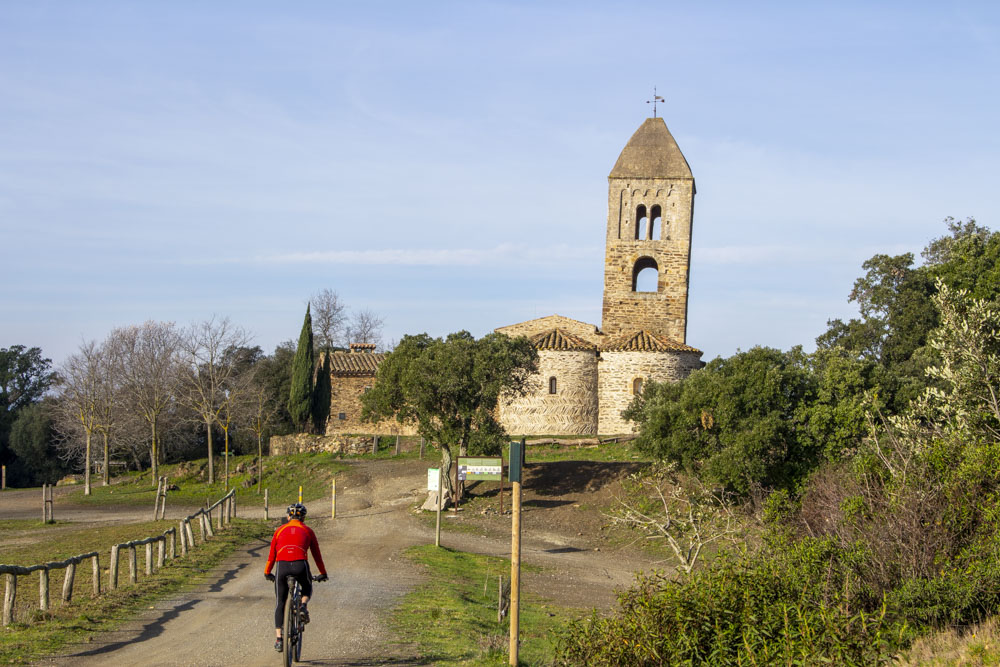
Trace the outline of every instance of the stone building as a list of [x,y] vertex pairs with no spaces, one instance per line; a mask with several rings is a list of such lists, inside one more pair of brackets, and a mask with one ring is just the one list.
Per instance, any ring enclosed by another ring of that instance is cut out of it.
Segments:
[[496,332],[528,336],[539,352],[539,366],[527,395],[500,406],[500,422],[511,434],[619,434],[631,432],[633,426],[620,415],[646,381],[679,381],[701,366],[701,351],[686,345],[687,305],[695,181],[684,156],[661,118],[648,118],[626,144],[609,176],[604,289],[601,327],[554,315],[498,328]]
[[[684,156],[661,118],[647,118],[626,144],[609,176],[603,306],[601,328],[556,314],[495,329],[510,336],[527,335],[539,353],[539,365],[527,395],[501,405],[497,417],[512,435],[611,435],[631,432],[633,426],[620,415],[646,381],[678,381],[702,365],[700,351],[686,344],[688,291],[695,180]],[[376,370],[384,355],[374,352],[373,346],[351,345],[351,352],[334,352],[331,361],[332,404],[327,434],[397,432],[395,423],[373,426],[360,423],[360,394],[374,382]]]

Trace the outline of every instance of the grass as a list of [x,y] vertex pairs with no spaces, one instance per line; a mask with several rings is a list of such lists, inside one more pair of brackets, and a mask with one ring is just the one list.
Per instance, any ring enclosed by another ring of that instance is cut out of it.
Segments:
[[[428,546],[410,548],[405,555],[426,568],[426,582],[408,594],[393,614],[392,623],[401,641],[414,646],[421,660],[438,665],[507,665],[509,618],[497,623],[498,579],[501,574],[506,582],[510,575],[510,560]],[[522,594],[520,609],[521,646],[519,656],[522,664],[550,664],[554,655],[553,636],[569,620],[580,613],[549,604],[534,596]]]
[[[96,550],[101,553],[103,595],[93,599],[90,562],[83,563],[77,569],[72,603],[61,603],[62,572],[50,572],[50,610],[47,614],[38,610],[38,574],[19,577],[15,625],[0,630],[0,664],[29,664],[41,657],[59,652],[69,645],[91,642],[97,633],[115,629],[131,617],[157,600],[203,580],[211,570],[239,547],[256,538],[265,538],[271,529],[265,522],[236,519],[226,530],[217,531],[214,539],[191,550],[186,557],[175,559],[149,577],[144,575],[144,548],[138,550],[139,585],[128,585],[128,567],[123,563],[117,591],[106,591],[108,555],[111,544],[162,533],[173,522],[149,522],[66,530],[57,524],[43,527],[38,521],[36,528],[53,531],[44,543],[2,548],[0,560],[8,564],[29,565]],[[0,529],[0,543],[5,543],[21,528],[5,526]]]
[[977,625],[962,629],[949,629],[938,631],[917,639],[907,652],[898,658],[896,663],[907,667],[953,667],[972,665],[1000,665],[1000,619],[991,618]]
[[[331,478],[348,467],[329,453],[308,453],[276,457],[265,457],[261,487],[268,489],[270,506],[279,507],[297,501],[299,485],[303,486],[303,500],[308,501],[329,496]],[[160,475],[167,476],[169,483],[179,486],[179,490],[169,491],[167,499],[168,507],[173,504],[202,506],[209,499],[212,503],[226,493],[223,477],[224,464],[221,457],[215,461],[216,482],[207,484],[207,459],[160,466]],[[93,485],[91,496],[85,496],[82,487],[68,496],[67,500],[73,503],[95,505],[126,505],[153,506],[155,489],[150,470],[131,473],[115,478],[110,486]],[[257,490],[255,469],[256,457],[252,455],[230,456],[230,474],[229,487],[237,489],[237,504],[242,499],[253,504],[262,502]]]
[[619,443],[611,442],[598,445],[579,446],[575,445],[537,445],[527,446],[525,457],[526,463],[574,460],[610,462],[651,462],[652,459],[637,451],[631,441]]

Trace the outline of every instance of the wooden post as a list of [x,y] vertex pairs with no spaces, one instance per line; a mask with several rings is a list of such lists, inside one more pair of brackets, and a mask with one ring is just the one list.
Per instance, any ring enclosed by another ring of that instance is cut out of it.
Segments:
[[2,614],[2,622],[4,626],[9,626],[15,621],[14,606],[16,597],[17,577],[15,574],[6,574],[6,582],[3,611]]
[[435,541],[435,546],[440,548],[441,519],[443,490],[443,467],[439,464],[438,471],[436,520]]
[[138,579],[137,570],[137,556],[135,544],[129,544],[129,580],[131,584],[136,584]]
[[298,503],[302,503],[302,487],[300,484],[298,491]]
[[[207,513],[205,523],[207,531],[207,535],[210,537],[214,537],[215,533],[212,526],[212,521],[211,512]],[[220,515],[220,521],[223,510],[221,506],[218,508]],[[220,528],[221,531],[221,525]]]
[[509,655],[509,665],[518,665],[519,641],[519,596],[520,574],[521,536],[520,516],[521,512],[521,484],[518,480],[512,483],[512,532],[511,565],[510,614]]
[[232,521],[232,519],[235,519],[237,515],[237,504],[235,492],[231,497],[231,507],[230,524]]
[[152,542],[147,542],[145,546],[145,573],[147,576],[151,576],[153,572],[152,559]]
[[378,437],[377,435],[373,435],[372,446],[372,454],[375,455],[377,454],[377,449]]
[[331,518],[336,518],[336,480],[334,477],[331,481]]
[[157,569],[162,569],[164,565],[165,561],[165,556],[166,538],[165,536],[157,540]]
[[43,568],[39,570],[39,607],[41,611],[46,612],[49,610],[49,573],[48,568]]
[[264,519],[265,521],[269,520],[269,501],[268,494],[269,490],[264,488]]
[[115,590],[118,585],[119,555],[120,549],[120,545],[115,545],[111,547],[108,580],[108,586],[109,590]]
[[193,548],[195,545],[194,535],[190,520],[186,520],[184,523],[184,527],[186,534],[186,536],[189,547]]
[[424,456],[425,442],[425,440],[422,436],[420,440],[419,455],[419,459],[422,460]]
[[205,528],[206,521],[206,517],[203,511],[198,515],[199,519],[199,527],[202,544],[206,541],[206,526]]
[[47,492],[47,484],[43,483],[42,490],[42,496],[43,524],[48,522],[48,515]]
[[159,507],[160,501],[161,491],[163,484],[164,478],[160,477],[157,481],[157,486],[156,493],[154,499],[154,504],[153,521],[157,520],[159,517]]
[[93,596],[96,597],[100,596],[101,592],[100,567],[99,555],[95,553],[95,555],[91,557],[92,565]]
[[173,529],[169,534],[169,539],[170,539],[167,557],[172,560],[176,558],[176,543],[177,531]]
[[6,490],[6,466],[0,466],[0,490]]
[[188,549],[185,531],[185,521],[181,520],[179,523],[179,528],[178,530],[180,539],[181,553],[182,556],[187,556]]
[[399,456],[401,452],[400,441],[400,436],[397,432],[396,436],[395,447],[395,456]]
[[220,531],[224,528],[224,515],[223,510],[221,505],[219,509],[218,519],[217,524]]
[[62,595],[62,600],[65,602],[70,602],[72,598],[73,588],[75,577],[76,564],[74,561],[70,561],[66,569],[63,586]]

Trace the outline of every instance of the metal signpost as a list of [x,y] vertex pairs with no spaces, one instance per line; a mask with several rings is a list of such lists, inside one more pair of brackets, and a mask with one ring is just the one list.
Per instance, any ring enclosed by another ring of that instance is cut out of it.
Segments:
[[435,546],[440,547],[441,516],[442,506],[442,472],[441,468],[428,468],[428,491],[436,491],[437,496],[435,542]]

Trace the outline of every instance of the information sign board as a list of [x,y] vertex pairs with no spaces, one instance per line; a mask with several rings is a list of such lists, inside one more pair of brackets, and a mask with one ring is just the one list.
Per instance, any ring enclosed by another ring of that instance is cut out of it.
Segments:
[[508,481],[520,483],[522,480],[522,468],[524,460],[525,444],[523,440],[521,442],[510,442],[509,466]]
[[438,468],[429,468],[427,471],[427,491],[438,491],[438,482],[439,472]]
[[478,481],[501,481],[502,477],[502,457],[496,457],[478,458],[472,457],[458,457],[458,472],[459,480]]

